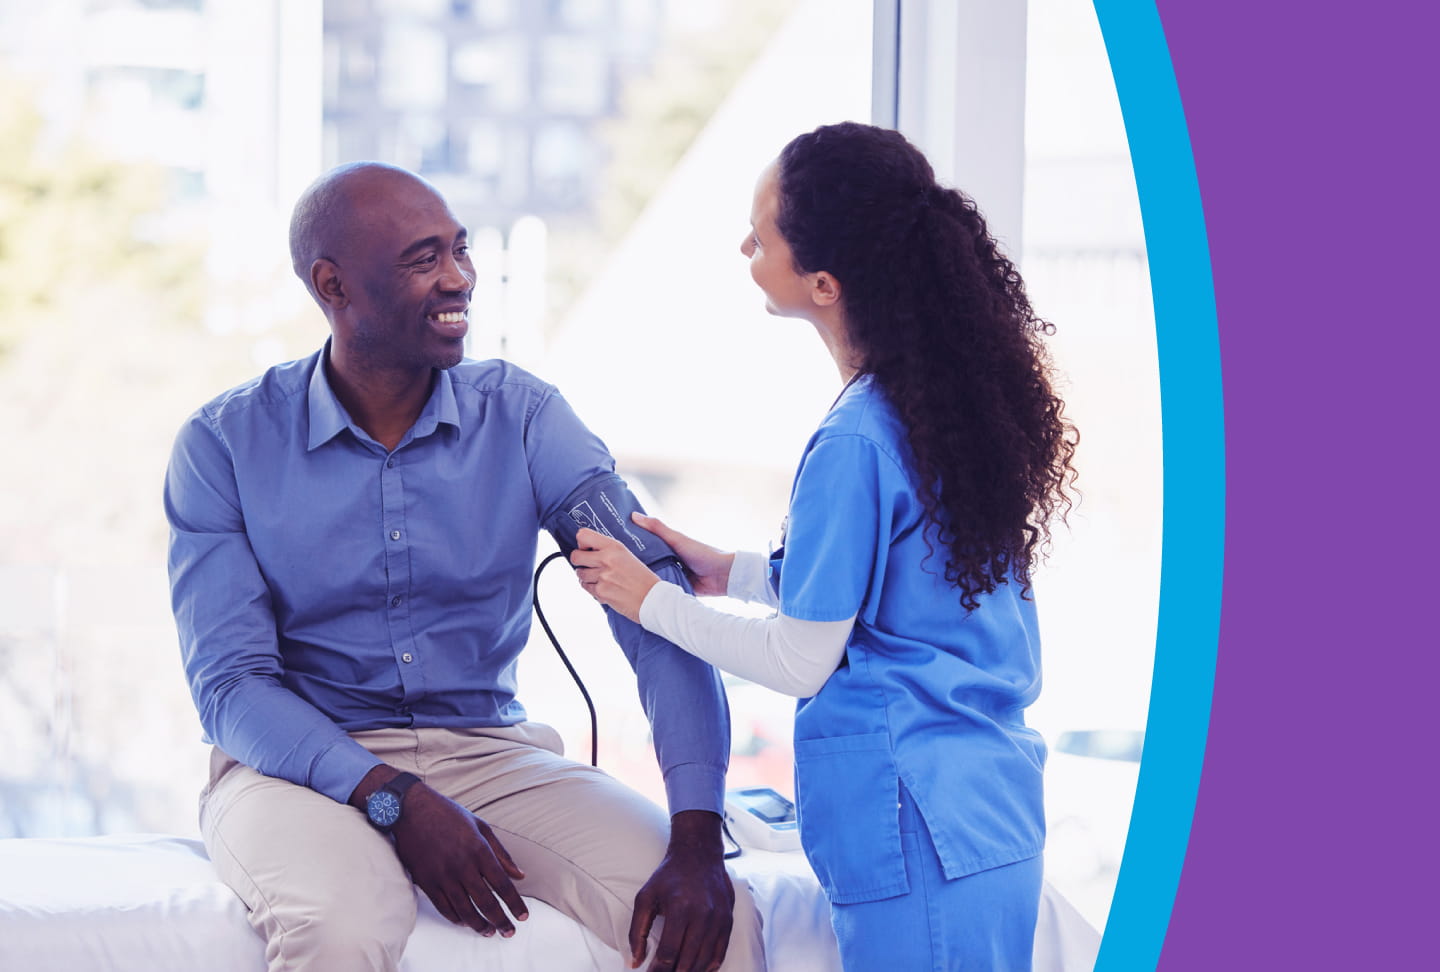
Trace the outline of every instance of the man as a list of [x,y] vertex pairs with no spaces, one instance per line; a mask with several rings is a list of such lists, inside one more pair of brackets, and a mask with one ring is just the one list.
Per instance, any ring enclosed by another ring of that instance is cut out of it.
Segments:
[[326,173],[302,195],[291,222],[293,267],[330,321],[331,338],[315,356],[276,367],[202,407],[179,432],[166,480],[172,597],[188,680],[213,751],[210,781],[201,798],[202,833],[218,871],[248,905],[272,969],[395,969],[415,920],[414,882],[445,917],[487,935],[511,936],[526,916],[522,893],[544,900],[585,924],[637,966],[653,948],[652,970],[763,969],[758,920],[747,892],[724,871],[719,830],[729,728],[716,672],[616,615],[610,622],[637,675],[665,779],[671,816],[597,770],[563,759],[555,731],[527,721],[515,694],[515,659],[528,634],[530,576],[539,528],[574,532],[567,513],[597,482],[616,489],[612,458],[551,387],[507,363],[461,360],[474,273],[463,228],[435,189],[412,173],[376,163],[357,163]]

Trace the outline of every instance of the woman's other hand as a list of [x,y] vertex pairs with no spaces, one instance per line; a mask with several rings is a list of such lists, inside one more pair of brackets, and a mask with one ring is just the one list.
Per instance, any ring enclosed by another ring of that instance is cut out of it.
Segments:
[[588,528],[581,528],[577,534],[577,548],[569,555],[582,588],[600,602],[638,624],[641,603],[659,578],[622,543]]
[[730,572],[735,556],[733,552],[725,552],[693,539],[669,527],[658,518],[632,512],[632,522],[655,535],[668,544],[681,560],[696,595],[705,596],[722,596],[726,594]]

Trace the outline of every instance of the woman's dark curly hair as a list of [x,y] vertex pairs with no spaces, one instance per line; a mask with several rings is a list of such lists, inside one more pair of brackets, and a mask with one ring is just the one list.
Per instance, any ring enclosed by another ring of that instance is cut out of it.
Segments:
[[947,552],[944,578],[958,587],[967,610],[1013,575],[1029,593],[1031,570],[1050,541],[1049,523],[1071,509],[1077,434],[1052,388],[1050,358],[1040,338],[1054,327],[1034,314],[1015,266],[1000,252],[973,200],[958,191],[939,186],[924,155],[896,131],[848,122],[798,136],[785,147],[778,160],[779,207],[776,227],[789,246],[798,272],[827,271],[838,280],[848,338],[860,372],[872,374],[906,425],[930,528]]

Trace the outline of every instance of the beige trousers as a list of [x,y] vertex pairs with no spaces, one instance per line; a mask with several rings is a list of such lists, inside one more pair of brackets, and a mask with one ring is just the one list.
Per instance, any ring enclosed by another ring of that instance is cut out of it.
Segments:
[[[627,939],[635,895],[662,859],[668,840],[668,817],[659,807],[601,771],[562,757],[559,735],[539,722],[470,730],[388,729],[355,733],[351,736],[388,764],[411,773],[485,819],[526,875],[516,888],[581,922],[628,960]],[[269,970],[396,970],[416,918],[415,891],[388,838],[370,826],[363,813],[308,788],[262,775],[216,749],[212,753],[210,781],[200,797],[203,840],[221,878],[245,901],[252,925],[264,936]],[[760,921],[744,879],[734,879],[736,894],[734,924],[724,971],[735,972],[765,969]],[[650,956],[658,938],[652,930]],[[517,937],[528,930],[517,922]]]

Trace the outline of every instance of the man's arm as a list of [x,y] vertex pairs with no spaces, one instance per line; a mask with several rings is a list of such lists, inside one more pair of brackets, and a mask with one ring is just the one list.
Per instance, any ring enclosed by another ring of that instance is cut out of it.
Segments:
[[[643,959],[648,932],[657,914],[666,920],[651,969],[704,969],[718,965],[724,956],[733,919],[734,891],[724,867],[720,825],[730,737],[728,709],[719,675],[712,667],[608,609],[610,629],[636,674],[640,698],[651,727],[671,815],[671,839],[665,859],[637,897],[630,933],[632,957],[637,964]],[[613,471],[614,463],[601,442],[583,426],[563,399],[553,394],[535,411],[525,437],[541,523],[568,553],[576,532],[591,517],[608,513],[628,524],[631,511],[641,507]],[[666,580],[691,589],[677,560],[652,567]],[[611,512],[596,490],[603,491],[616,508]]]
[[[723,810],[723,792],[729,753],[730,728],[728,709],[720,675],[711,665],[688,654],[669,641],[607,608],[607,621],[616,640],[636,673],[638,692],[655,740],[656,757],[664,778],[669,809],[672,814],[687,810],[706,810],[718,814]],[[680,567],[665,565],[653,570],[661,579],[689,590],[688,584]]]
[[172,602],[186,675],[206,737],[232,757],[266,775],[307,786],[343,803],[368,771],[380,762],[313,706],[285,687],[271,596],[246,534],[231,455],[203,412],[195,414],[180,431],[173,450],[164,488],[165,512],[170,525],[169,566]]
[[[247,538],[232,457],[204,415],[196,414],[179,433],[167,474],[163,500],[171,531],[169,563],[173,604],[186,672],[203,727],[209,739],[234,758],[264,774],[304,785],[364,812],[367,797],[399,772],[363,748],[321,711],[285,687],[271,594]],[[398,858],[445,918],[485,934],[513,935],[514,927],[498,902],[503,901],[517,920],[527,917],[525,904],[511,882],[523,876],[488,826],[462,807],[421,783],[407,792],[404,812],[392,831]]]
[[[728,709],[718,671],[711,666],[606,607],[610,628],[636,673],[641,701],[651,726],[671,814],[671,836],[665,859],[637,896],[629,935],[633,962],[637,967],[646,955],[648,934],[656,916],[666,917],[651,969],[666,972],[673,969],[709,969],[724,959],[733,922],[734,890],[724,866],[721,832],[724,781],[730,738]],[[681,567],[667,563],[655,570],[662,579],[690,588]]]
[[[687,809],[722,813],[725,771],[728,765],[730,733],[728,707],[716,669],[614,612],[606,612],[612,632],[636,674],[641,702],[651,725],[671,815]],[[661,539],[635,524],[630,513],[644,510],[614,469],[614,462],[601,441],[588,431],[561,396],[552,392],[533,412],[525,434],[528,464],[540,522],[567,555],[575,548],[578,531],[583,527],[602,528],[628,545],[662,578],[690,593],[692,589],[679,561]]]

